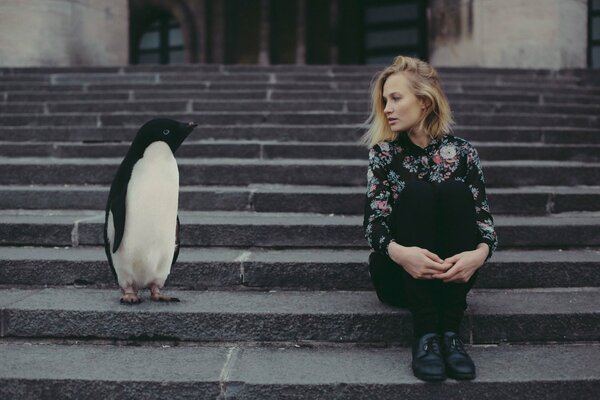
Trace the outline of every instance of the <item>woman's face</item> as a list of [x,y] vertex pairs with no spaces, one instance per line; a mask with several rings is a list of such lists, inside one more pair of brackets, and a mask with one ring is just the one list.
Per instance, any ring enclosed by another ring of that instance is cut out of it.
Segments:
[[410,88],[408,80],[404,73],[396,73],[388,77],[383,87],[383,101],[385,106],[384,113],[393,132],[397,132],[409,130],[415,126],[419,120],[424,110],[424,105],[423,101],[417,98]]

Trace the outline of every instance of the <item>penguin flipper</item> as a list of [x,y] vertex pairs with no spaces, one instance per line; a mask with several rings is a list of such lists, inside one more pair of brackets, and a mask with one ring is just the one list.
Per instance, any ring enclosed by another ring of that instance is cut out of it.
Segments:
[[180,222],[178,216],[177,217],[176,229],[175,236],[175,249],[173,258],[171,266],[174,265],[178,257],[180,246]]
[[112,213],[114,226],[114,240],[112,252],[115,253],[118,249],[122,240],[124,233],[125,221],[126,215],[125,200],[126,192],[124,191],[114,197],[112,203],[111,201],[110,209]]

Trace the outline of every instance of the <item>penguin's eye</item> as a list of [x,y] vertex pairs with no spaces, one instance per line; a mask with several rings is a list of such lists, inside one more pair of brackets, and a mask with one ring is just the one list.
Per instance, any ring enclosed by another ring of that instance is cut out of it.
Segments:
[[163,134],[166,135],[168,135],[170,132],[170,130],[166,129],[164,131],[163,129]]

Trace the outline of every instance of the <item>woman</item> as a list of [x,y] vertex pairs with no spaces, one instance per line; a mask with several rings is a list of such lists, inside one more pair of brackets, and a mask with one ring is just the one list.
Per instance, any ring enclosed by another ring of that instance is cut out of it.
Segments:
[[372,89],[372,110],[369,120],[370,126],[363,139],[370,146],[367,197],[364,222],[365,234],[373,251],[369,259],[369,271],[379,299],[390,305],[408,307],[413,319],[414,344],[412,351],[412,368],[416,377],[428,381],[438,381],[450,377],[457,379],[474,379],[475,365],[465,350],[459,335],[459,328],[466,306],[466,296],[475,281],[479,269],[491,256],[497,245],[497,238],[486,197],[484,181],[477,150],[467,141],[449,134],[453,122],[447,98],[443,92],[436,72],[429,64],[414,58],[398,56],[391,65],[379,73]]

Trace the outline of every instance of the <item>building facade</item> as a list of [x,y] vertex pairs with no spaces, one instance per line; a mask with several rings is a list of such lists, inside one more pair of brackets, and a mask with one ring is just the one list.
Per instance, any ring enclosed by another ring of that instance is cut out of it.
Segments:
[[362,64],[387,63],[397,54],[413,55],[430,61],[437,66],[467,66],[537,68],[600,68],[600,0],[245,0],[27,0],[3,0],[0,4],[0,65],[103,65],[193,63],[278,64]]

